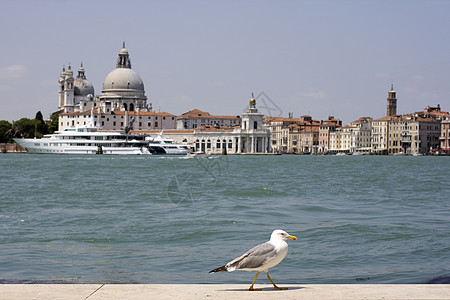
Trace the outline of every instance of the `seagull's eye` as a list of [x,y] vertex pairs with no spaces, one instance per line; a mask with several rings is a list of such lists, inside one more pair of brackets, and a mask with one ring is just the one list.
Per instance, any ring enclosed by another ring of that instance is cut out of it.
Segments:
[[281,233],[281,235],[286,235],[283,233]]

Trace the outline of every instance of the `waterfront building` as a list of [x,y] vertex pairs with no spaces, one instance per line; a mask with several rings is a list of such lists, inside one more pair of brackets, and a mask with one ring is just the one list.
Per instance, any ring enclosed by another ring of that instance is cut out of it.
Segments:
[[312,153],[312,154],[327,153],[329,146],[329,134],[342,125],[342,121],[338,120],[331,116],[326,120],[313,120],[311,116],[304,115],[299,118],[269,117],[265,117],[265,127],[270,131],[271,137],[271,146],[272,152],[285,153]]
[[357,120],[350,123],[349,126],[353,128],[352,132],[351,139],[350,153],[368,154],[371,150],[371,143],[372,123],[373,119],[369,117],[362,117]]
[[319,127],[318,148],[318,153],[327,153],[329,149],[330,137],[330,133],[334,132],[336,129],[342,126],[342,121],[334,118],[335,117],[331,116],[326,120],[321,121],[321,123]]
[[[94,125],[99,127],[103,130],[116,131],[123,131],[127,129],[132,130],[159,130],[167,128],[174,129],[176,122],[176,116],[172,114],[164,112],[142,111],[116,111],[108,110],[104,113],[102,110],[94,109]],[[60,128],[73,128],[76,126],[89,124],[91,117],[91,111],[85,111],[81,112],[61,113],[59,122]]]
[[371,153],[376,154],[389,154],[389,140],[388,136],[389,128],[389,123],[396,115],[396,110],[397,102],[396,93],[391,84],[391,88],[388,93],[387,104],[387,113],[385,117],[377,119],[372,121],[371,142]]
[[318,154],[318,146],[319,128],[320,122],[312,119],[312,116],[305,115],[300,117],[300,121],[292,124],[288,125],[289,132],[288,145],[288,153]]
[[445,115],[447,116],[443,116],[441,123],[441,133],[439,138],[440,140],[440,145],[441,153],[446,154],[450,154],[450,114]]
[[264,126],[270,133],[271,138],[270,143],[271,151],[278,153],[288,153],[289,135],[289,129],[287,126],[301,120],[299,118],[269,117],[265,117],[264,122]]
[[393,118],[390,120],[388,130],[389,134],[388,147],[388,154],[395,154],[400,153],[409,154],[426,154],[431,152],[439,147],[440,124],[440,120],[430,117],[424,117],[417,114],[412,114]]
[[432,107],[429,106],[422,111],[403,115],[397,115],[395,110],[397,101],[395,92],[392,87],[388,94],[387,110],[388,116],[374,120],[372,121],[372,147],[371,152],[375,154],[411,154],[415,155],[428,153],[438,151],[440,136],[442,136],[441,129],[442,122],[448,114],[448,112],[442,112],[439,105]]
[[335,154],[339,153],[343,153],[347,154],[351,153],[352,147],[352,136],[354,135],[354,131],[357,130],[357,126],[345,126],[338,128],[329,134],[329,153]]
[[[248,110],[240,116],[241,125],[232,127],[228,126],[218,126],[217,124],[200,126],[194,129],[188,129],[166,130],[163,133],[164,137],[172,139],[179,143],[188,145],[192,145],[194,152],[202,152],[212,154],[249,154],[268,153],[270,148],[270,133],[263,125],[263,114],[258,112],[256,105],[256,100],[252,97]],[[152,136],[158,135],[161,131],[151,130],[141,130],[140,133],[148,134]]]
[[187,112],[177,117],[177,129],[182,130],[190,129],[194,129],[209,125],[216,127],[226,127],[241,126],[241,121],[240,116],[231,116],[211,115],[207,112],[196,109]]
[[372,121],[372,126],[371,145],[371,153],[376,154],[388,154],[388,140],[387,136],[388,132],[388,124],[392,117],[384,117]]
[[119,52],[116,64],[116,68],[107,75],[102,86],[102,91],[99,96],[95,96],[93,86],[87,79],[83,63],[79,68],[77,77],[73,78],[73,72],[70,66],[61,72],[59,82],[59,131],[68,128],[73,128],[78,125],[85,125],[89,122],[91,109],[95,110],[95,124],[105,130],[123,131],[129,128],[146,130],[176,128],[176,116],[165,112],[154,112],[151,103],[147,103],[143,81],[137,72],[131,68],[131,59],[124,43],[122,48]]

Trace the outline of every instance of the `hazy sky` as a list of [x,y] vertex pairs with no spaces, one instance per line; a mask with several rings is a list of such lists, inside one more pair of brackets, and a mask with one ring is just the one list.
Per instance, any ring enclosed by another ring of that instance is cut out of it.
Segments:
[[398,113],[407,113],[421,110],[428,105],[434,106],[439,103],[443,110],[450,111],[450,1],[379,1],[323,1],[319,0],[303,1],[145,1],[102,1],[66,1],[58,0],[40,1],[2,0],[0,24],[0,120],[16,120],[22,117],[34,118],[36,111],[41,110],[45,118],[58,109],[58,79],[63,66],[71,65],[76,76],[79,65],[83,62],[87,78],[94,86],[96,95],[100,94],[103,81],[109,72],[114,70],[118,53],[124,40],[129,51],[133,69],[143,78],[147,97],[155,109],[178,115],[195,108],[215,114],[237,115],[242,113],[252,93],[264,92],[280,110],[271,113],[288,117],[288,112],[293,112],[295,117],[308,114],[315,119],[323,119],[333,115],[347,123],[363,116],[378,118],[385,116],[387,92],[393,82],[398,98]]

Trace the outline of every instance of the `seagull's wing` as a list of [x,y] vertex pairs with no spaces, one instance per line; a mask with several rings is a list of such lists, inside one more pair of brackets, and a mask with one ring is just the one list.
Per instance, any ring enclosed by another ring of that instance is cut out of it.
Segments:
[[260,267],[270,260],[276,257],[277,253],[274,244],[267,242],[256,246],[249,250],[241,256],[233,260],[226,265],[228,271],[231,271],[239,269],[251,269]]

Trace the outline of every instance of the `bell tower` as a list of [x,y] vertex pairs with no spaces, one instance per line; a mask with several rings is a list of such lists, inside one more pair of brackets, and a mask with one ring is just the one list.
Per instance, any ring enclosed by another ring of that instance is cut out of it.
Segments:
[[393,116],[397,115],[397,102],[396,93],[393,88],[393,84],[392,83],[390,91],[388,92],[387,105],[387,116]]
[[64,99],[65,81],[65,73],[66,71],[64,66],[60,74],[60,78],[58,82],[59,84],[59,97],[58,108],[61,109],[59,110],[64,109]]
[[74,107],[74,81],[73,72],[70,65],[69,65],[68,69],[65,73],[64,88],[64,102],[65,112],[73,112],[74,110],[73,105]]

